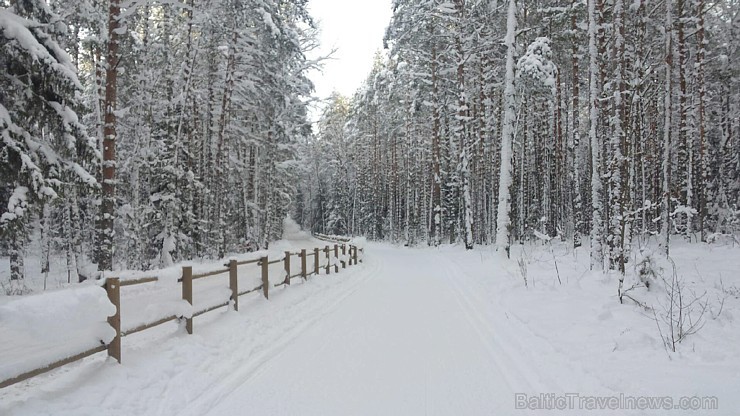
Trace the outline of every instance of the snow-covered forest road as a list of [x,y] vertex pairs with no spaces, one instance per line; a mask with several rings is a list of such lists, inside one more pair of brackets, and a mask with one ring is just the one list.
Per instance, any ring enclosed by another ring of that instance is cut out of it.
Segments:
[[[732,318],[740,302],[731,296],[706,328],[679,347],[685,354],[666,354],[654,321],[634,305],[620,305],[613,295],[614,282],[588,271],[588,256],[537,250],[512,254],[529,258],[528,287],[524,287],[516,262],[502,259],[490,248],[466,251],[459,247],[417,249],[368,243],[364,263],[336,274],[316,276],[273,291],[267,302],[258,293],[240,300],[240,312],[221,310],[196,318],[193,336],[173,323],[125,338],[122,366],[100,354],[0,391],[0,415],[245,415],[491,415],[574,414],[646,415],[663,414],[664,410],[598,411],[584,413],[579,407],[564,412],[516,410],[515,393],[613,397],[618,396],[719,397],[719,408],[701,414],[730,415],[738,407],[739,341]],[[726,275],[739,265],[726,259],[737,250],[728,246],[697,254],[677,246],[682,269],[696,261],[716,264],[712,270],[702,266],[705,276]],[[556,258],[559,266],[560,285],[551,263]],[[670,414],[698,414],[679,410]]]
[[450,260],[431,251],[402,251],[389,247],[373,250],[377,273],[350,294],[320,321],[304,332],[282,351],[247,377],[237,380],[215,404],[208,415],[238,414],[245,408],[260,409],[259,414],[340,415],[502,414],[513,409],[514,391],[532,391],[532,385],[504,347],[504,331],[498,333],[480,313],[483,308],[464,285],[455,266]]

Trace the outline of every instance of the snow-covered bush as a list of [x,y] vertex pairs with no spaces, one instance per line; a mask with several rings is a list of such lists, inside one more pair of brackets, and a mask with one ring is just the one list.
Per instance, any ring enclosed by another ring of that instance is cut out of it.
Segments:
[[658,278],[658,274],[661,273],[661,270],[651,255],[647,255],[637,262],[635,266],[635,271],[638,278],[641,283],[649,290],[651,286]]
[[554,93],[556,87],[557,67],[552,61],[552,50],[550,46],[550,39],[546,37],[537,37],[527,48],[527,52],[517,61],[518,78],[523,79],[535,89],[543,87]]

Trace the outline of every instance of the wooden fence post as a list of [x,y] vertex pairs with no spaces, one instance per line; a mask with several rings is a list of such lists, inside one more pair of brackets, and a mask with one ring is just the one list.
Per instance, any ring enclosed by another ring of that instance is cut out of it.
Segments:
[[262,275],[263,293],[265,299],[269,299],[269,264],[268,257],[266,256],[261,258],[261,267]]
[[120,295],[120,283],[119,278],[107,278],[105,286],[109,301],[115,306],[116,310],[115,314],[107,318],[108,323],[115,331],[115,336],[111,342],[107,345],[108,356],[115,358],[120,365],[121,361],[121,318]]
[[291,265],[290,261],[291,256],[291,252],[287,251],[286,250],[285,255],[284,265],[286,273],[286,278],[285,283],[290,286],[291,270]]
[[314,248],[315,263],[314,264],[314,273],[317,275],[319,275],[319,248]]
[[358,259],[357,252],[358,248],[355,246],[353,246],[353,264],[356,265],[358,264]]
[[[343,243],[341,246],[342,251],[342,255],[343,257],[346,256],[346,244]],[[346,260],[341,260],[342,268],[346,268],[347,265]]]
[[334,247],[335,265],[334,264],[335,272],[336,273],[340,272],[339,271],[339,263],[338,265],[339,252],[338,248],[339,248],[338,244],[335,244]]
[[307,253],[306,254],[306,249],[302,249],[300,254],[301,258],[301,275],[304,280],[308,279],[307,278],[307,261],[306,257]]
[[[184,266],[182,269],[182,299],[188,302],[191,306],[193,305],[192,270],[192,266]],[[193,319],[191,314],[191,318],[186,318],[186,330],[188,334],[193,334]]]
[[324,249],[325,255],[327,262],[326,266],[325,267],[325,272],[327,275],[330,274],[330,247],[327,245]]
[[230,288],[232,293],[231,298],[233,302],[233,306],[235,311],[239,311],[238,292],[238,282],[237,265],[237,261],[233,259],[229,261],[229,268]]

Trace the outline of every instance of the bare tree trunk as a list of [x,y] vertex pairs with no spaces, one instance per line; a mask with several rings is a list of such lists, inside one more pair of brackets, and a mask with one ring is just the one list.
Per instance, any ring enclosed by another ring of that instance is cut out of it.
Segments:
[[110,271],[113,267],[113,248],[115,208],[116,154],[116,124],[117,76],[119,57],[119,38],[120,26],[119,22],[120,8],[120,0],[110,0],[108,19],[108,49],[106,63],[106,77],[104,107],[103,148],[103,164],[102,168],[103,176],[102,187],[101,216],[99,233],[100,237],[100,250],[98,262],[98,271]]
[[707,214],[707,203],[706,199],[708,183],[707,178],[708,174],[707,167],[707,149],[705,123],[705,102],[706,98],[705,75],[705,37],[704,10],[705,4],[704,0],[699,0],[697,7],[698,13],[697,44],[698,44],[696,72],[698,95],[698,123],[699,145],[698,165],[699,171],[699,182],[697,189],[698,225],[701,237],[701,241],[706,241],[705,219]]
[[610,205],[616,207],[612,220],[612,247],[610,251],[612,267],[616,266],[620,272],[618,293],[620,302],[622,302],[623,287],[627,254],[627,232],[629,189],[629,168],[625,115],[626,111],[625,58],[625,21],[624,5],[622,0],[615,0],[613,12],[614,16],[614,28],[615,34],[614,49],[617,66],[615,73],[616,79],[614,102],[612,149],[614,157],[612,176],[612,194],[613,200]]
[[[581,173],[578,164],[580,152],[580,82],[579,53],[578,46],[575,39],[573,41],[571,54],[572,66],[572,107],[571,111],[572,135],[570,169],[570,175],[572,175],[571,188],[571,192],[573,208],[572,213],[574,225],[573,236],[573,246],[576,248],[581,246],[581,235],[583,224],[583,216],[581,192]],[[571,28],[574,37],[578,29],[576,15],[574,12],[571,17]],[[575,0],[570,5],[575,6]]]
[[590,127],[589,131],[591,158],[591,196],[593,208],[591,230],[591,268],[603,268],[603,248],[602,244],[603,222],[603,207],[602,200],[603,186],[600,172],[602,160],[602,144],[597,134],[600,115],[599,101],[600,97],[598,52],[597,47],[597,37],[596,0],[589,0],[588,7],[589,24],[588,28],[589,34],[589,54],[590,64],[589,68],[590,80],[590,91],[589,95],[590,105]]
[[224,213],[225,195],[225,188],[229,177],[230,163],[229,159],[230,149],[229,143],[226,139],[226,128],[229,121],[228,114],[230,110],[232,96],[235,84],[236,50],[238,38],[236,29],[232,35],[232,43],[227,60],[226,75],[221,105],[221,112],[219,120],[218,139],[216,157],[217,166],[216,170],[219,174],[214,190],[215,194],[216,210],[216,228],[219,235],[218,248],[218,255],[220,259],[225,256],[227,248],[227,236]]
[[[439,99],[437,52],[436,44],[433,43],[431,53],[432,57],[431,65],[432,91],[433,96],[432,145],[433,184],[432,201],[432,245],[437,246],[440,244],[442,231],[441,220],[442,213],[441,194],[441,143],[440,132],[441,124],[438,99]],[[433,23],[430,26],[430,35],[434,43],[434,28]]]
[[[679,87],[679,116],[678,147],[676,179],[679,186],[680,204],[687,208],[691,208],[693,201],[692,167],[693,163],[693,138],[688,131],[688,101],[686,69],[687,53],[685,34],[685,10],[686,6],[684,0],[677,0],[677,64]],[[677,219],[684,228],[683,232],[688,237],[692,231],[692,223],[691,216],[687,214]]]
[[468,150],[468,136],[467,121],[469,118],[468,102],[465,89],[465,59],[462,41],[464,18],[464,0],[455,0],[458,18],[457,29],[456,47],[458,91],[457,132],[459,136],[460,154],[460,174],[462,178],[463,208],[463,231],[465,247],[470,251],[473,247],[473,224],[470,171]]
[[660,242],[663,252],[669,256],[670,221],[671,197],[670,187],[671,171],[671,123],[672,101],[672,66],[673,62],[672,43],[672,0],[666,0],[665,43],[665,76],[664,117],[663,160],[662,199],[661,222],[661,238]]
[[510,218],[511,204],[511,191],[513,168],[512,162],[513,154],[513,141],[515,134],[516,112],[516,98],[514,56],[516,47],[515,39],[517,26],[516,15],[516,0],[509,0],[507,16],[507,31],[505,42],[507,49],[504,95],[504,117],[502,129],[501,165],[499,187],[496,246],[498,250],[505,250],[507,257],[510,256],[510,234],[511,222]]

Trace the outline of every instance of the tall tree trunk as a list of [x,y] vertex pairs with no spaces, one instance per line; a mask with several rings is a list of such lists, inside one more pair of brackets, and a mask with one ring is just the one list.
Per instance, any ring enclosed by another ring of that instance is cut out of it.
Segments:
[[509,0],[507,16],[507,29],[505,43],[507,49],[504,86],[504,116],[502,129],[501,162],[498,196],[497,232],[496,245],[498,250],[505,250],[507,257],[510,256],[510,235],[511,221],[510,217],[511,205],[511,191],[513,168],[512,162],[513,154],[513,141],[515,134],[516,112],[516,95],[514,57],[516,46],[515,40],[517,27],[516,12],[516,0]]
[[660,244],[663,252],[669,256],[671,193],[671,129],[672,95],[672,67],[673,63],[672,40],[672,0],[666,0],[665,41],[665,73],[664,112],[662,178],[662,198]]
[[[574,248],[581,247],[581,234],[583,231],[583,212],[581,192],[581,173],[578,165],[580,152],[580,84],[579,51],[575,36],[578,30],[576,14],[572,12],[571,19],[571,30],[574,36],[571,53],[572,67],[572,107],[571,112],[572,136],[570,165],[569,169],[572,176],[571,187],[571,191],[573,208],[572,212],[574,225],[573,244]],[[575,7],[576,2],[573,0],[570,6]]]
[[463,207],[463,231],[465,247],[470,251],[473,247],[473,223],[470,170],[469,162],[468,135],[467,122],[469,118],[468,102],[465,89],[465,58],[463,46],[464,14],[464,9],[465,5],[464,0],[455,0],[458,18],[456,45],[458,96],[458,110],[457,114],[458,122],[456,128],[459,136],[460,152],[460,173],[462,181]]
[[[679,89],[679,113],[678,150],[676,172],[676,177],[679,188],[680,204],[687,208],[691,208],[693,201],[692,167],[693,163],[693,136],[689,134],[688,115],[688,89],[686,72],[687,52],[685,30],[685,11],[686,7],[685,0],[677,0],[677,65]],[[691,215],[683,213],[681,218],[676,218],[680,223],[686,236],[692,232],[692,224]]]
[[696,73],[698,96],[698,127],[699,149],[698,161],[699,175],[699,182],[697,188],[698,227],[699,227],[701,241],[706,241],[706,236],[705,221],[707,213],[707,205],[706,201],[708,182],[707,159],[708,159],[706,138],[705,121],[705,102],[706,98],[705,75],[705,35],[704,12],[705,3],[704,0],[699,0],[697,7],[698,15],[697,40],[698,48],[696,62]]
[[433,112],[432,119],[432,168],[433,172],[432,213],[432,245],[437,246],[441,243],[442,225],[441,180],[441,133],[440,135],[441,124],[439,106],[439,96],[438,65],[437,61],[438,57],[436,45],[434,37],[435,33],[434,24],[431,22],[429,30],[432,39],[431,66]]
[[612,146],[613,155],[612,188],[611,195],[613,199],[610,205],[616,209],[612,216],[612,233],[611,237],[612,245],[610,262],[612,267],[616,266],[620,273],[618,291],[620,302],[622,302],[623,287],[627,255],[627,232],[629,189],[629,168],[625,114],[626,87],[625,76],[625,17],[623,0],[615,0],[613,12],[615,37],[614,46],[614,54],[617,66],[615,71],[616,81],[614,96],[614,104]]
[[98,261],[98,271],[110,271],[113,267],[113,249],[115,206],[116,156],[116,123],[117,75],[119,58],[120,0],[110,0],[108,18],[108,49],[106,63],[106,74],[104,110],[103,145],[103,162],[102,170],[103,174],[100,230],[99,228],[100,249]]
[[589,0],[588,5],[589,58],[590,62],[589,67],[590,88],[589,97],[590,104],[589,129],[591,160],[591,199],[592,205],[591,244],[591,268],[603,268],[603,248],[602,244],[603,222],[603,208],[602,199],[603,187],[600,169],[602,161],[601,153],[602,143],[597,133],[600,115],[600,91],[599,80],[600,76],[597,45],[597,31],[599,30],[596,15],[596,0]]

